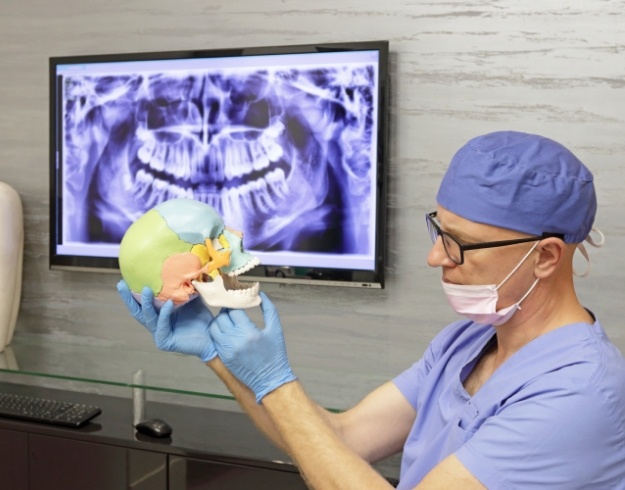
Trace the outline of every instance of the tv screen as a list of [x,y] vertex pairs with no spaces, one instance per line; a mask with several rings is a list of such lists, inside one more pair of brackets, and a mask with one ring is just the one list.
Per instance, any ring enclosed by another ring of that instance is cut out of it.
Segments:
[[227,226],[243,232],[245,249],[260,258],[261,264],[242,279],[365,287],[384,287],[385,210],[388,92],[388,42],[384,41],[173,52],[90,55],[50,58],[50,268],[55,269],[118,271],[118,246],[129,225],[159,202],[182,197],[209,203],[224,219]]

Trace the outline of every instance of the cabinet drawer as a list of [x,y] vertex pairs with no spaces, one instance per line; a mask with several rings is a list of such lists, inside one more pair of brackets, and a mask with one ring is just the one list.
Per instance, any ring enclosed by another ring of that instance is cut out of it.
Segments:
[[55,437],[29,434],[30,469],[30,490],[48,490],[52,488],[65,489],[116,490],[131,488],[135,490],[167,490],[167,458],[165,454]]
[[299,474],[294,472],[223,463],[176,456],[169,456],[169,490],[176,490],[274,490],[278,489],[285,490],[304,490],[308,488]]

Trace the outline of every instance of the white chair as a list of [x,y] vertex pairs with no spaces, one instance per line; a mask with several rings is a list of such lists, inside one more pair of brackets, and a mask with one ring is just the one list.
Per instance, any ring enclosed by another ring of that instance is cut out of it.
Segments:
[[21,292],[24,236],[22,203],[18,194],[13,188],[5,183],[0,182],[0,352],[4,351],[6,346],[10,344],[12,340],[20,304]]

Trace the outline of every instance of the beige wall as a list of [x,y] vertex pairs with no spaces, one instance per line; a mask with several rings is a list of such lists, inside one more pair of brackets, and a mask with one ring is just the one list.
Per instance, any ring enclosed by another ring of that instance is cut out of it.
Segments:
[[600,251],[592,250],[593,268],[590,277],[578,281],[581,301],[595,312],[617,344],[625,351],[622,306],[625,296],[625,228],[623,220],[625,205],[625,34],[625,1],[506,0],[453,2],[346,0],[237,0],[145,0],[96,2],[92,0],[1,0],[0,5],[0,180],[12,185],[23,199],[26,233],[23,299],[16,338],[17,362],[59,372],[128,380],[133,369],[144,369],[153,382],[200,391],[225,392],[197,360],[156,353],[148,336],[124,311],[115,291],[116,275],[48,271],[48,57],[77,54],[216,48],[377,39],[390,39],[393,80],[388,195],[389,215],[387,288],[381,291],[296,286],[263,286],[281,310],[292,364],[316,399],[329,406],[347,406],[419,358],[431,336],[453,318],[439,286],[439,272],[426,268],[425,259],[429,244],[422,215],[433,207],[437,184],[453,152],[470,137],[493,130],[513,129],[544,134],[569,146],[595,172],[600,207],[596,224],[606,233],[607,245]]

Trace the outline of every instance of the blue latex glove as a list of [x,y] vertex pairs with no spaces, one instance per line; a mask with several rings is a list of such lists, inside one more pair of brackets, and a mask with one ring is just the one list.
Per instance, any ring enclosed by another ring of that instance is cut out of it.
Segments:
[[209,309],[205,307],[199,297],[174,310],[174,306],[171,300],[167,301],[158,312],[153,304],[154,296],[150,288],[144,288],[142,294],[141,305],[134,299],[125,281],[121,280],[117,285],[118,292],[126,305],[131,315],[150,332],[158,349],[165,351],[197,356],[205,362],[215,358],[217,354],[209,332],[209,326],[214,317]]
[[257,403],[261,403],[263,397],[280,386],[297,378],[293,373],[288,362],[284,337],[277,311],[275,307],[264,293],[260,293],[262,301],[261,306],[265,327],[260,331],[243,310],[223,309],[211,325],[210,329],[219,357],[232,374],[252,390],[255,394]]

